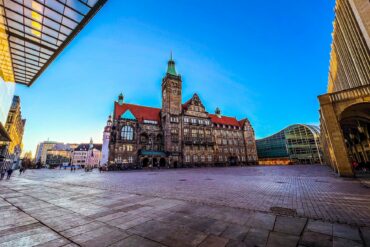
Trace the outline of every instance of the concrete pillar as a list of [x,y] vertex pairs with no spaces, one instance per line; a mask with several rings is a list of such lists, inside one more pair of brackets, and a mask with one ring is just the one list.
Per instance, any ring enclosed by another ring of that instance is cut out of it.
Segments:
[[345,177],[353,177],[354,173],[349,159],[348,154],[344,140],[341,127],[336,114],[333,103],[332,103],[328,94],[320,96],[319,95],[319,99],[321,107],[321,114],[326,127],[327,132],[329,151],[332,153],[333,163],[334,161],[339,175]]

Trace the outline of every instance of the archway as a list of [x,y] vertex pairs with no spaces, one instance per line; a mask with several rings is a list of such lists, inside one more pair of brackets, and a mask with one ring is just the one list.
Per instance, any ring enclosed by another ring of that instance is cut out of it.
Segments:
[[166,167],[166,162],[165,158],[161,158],[159,162],[160,167]]
[[237,164],[237,157],[233,156],[230,156],[228,159],[230,166],[236,166]]
[[360,103],[351,106],[347,108],[341,113],[340,118],[340,124],[343,133],[344,139],[348,153],[349,159],[356,173],[361,172],[366,172],[370,171],[370,103]]
[[149,158],[144,158],[142,161],[142,167],[144,168],[149,166]]
[[159,163],[158,164],[158,159],[157,158],[153,158],[152,161],[153,168],[154,167],[158,167]]

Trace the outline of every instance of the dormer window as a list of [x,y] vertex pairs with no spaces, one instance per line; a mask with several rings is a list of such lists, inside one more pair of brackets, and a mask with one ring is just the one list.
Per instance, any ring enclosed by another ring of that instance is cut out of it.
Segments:
[[150,124],[158,124],[158,122],[153,120],[143,120],[143,123]]

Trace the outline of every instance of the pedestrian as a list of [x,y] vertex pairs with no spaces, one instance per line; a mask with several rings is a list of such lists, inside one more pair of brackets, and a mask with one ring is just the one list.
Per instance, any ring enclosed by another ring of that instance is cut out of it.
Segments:
[[6,170],[5,168],[2,168],[0,172],[0,180],[3,180],[4,176],[5,176]]
[[10,167],[7,171],[7,179],[10,179],[11,175],[12,175],[13,169],[11,168]]
[[73,170],[73,166],[71,165],[70,171],[72,172]]
[[19,170],[19,175],[21,175],[23,171],[23,167],[20,167]]

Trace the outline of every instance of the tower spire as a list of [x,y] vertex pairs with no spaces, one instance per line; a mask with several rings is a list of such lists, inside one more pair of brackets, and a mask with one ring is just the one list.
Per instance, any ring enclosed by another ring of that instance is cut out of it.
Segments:
[[175,63],[173,59],[172,53],[172,49],[170,55],[170,60],[168,61],[167,74],[173,75],[174,76],[178,76],[178,75],[175,68]]

